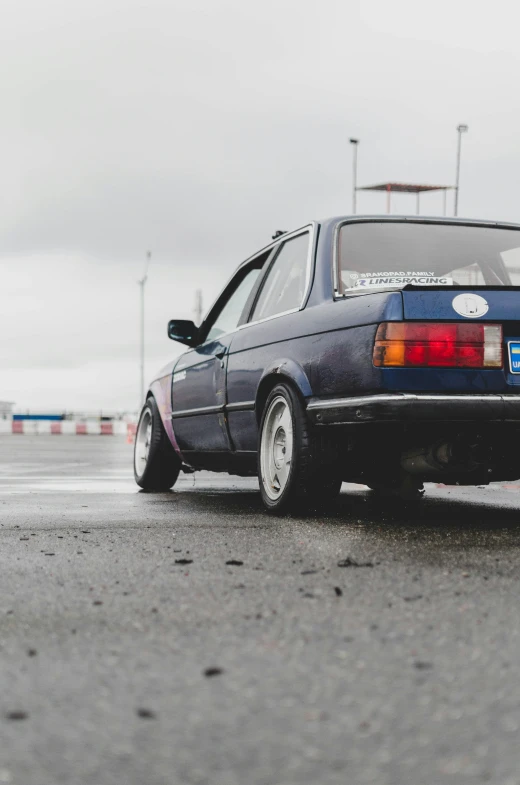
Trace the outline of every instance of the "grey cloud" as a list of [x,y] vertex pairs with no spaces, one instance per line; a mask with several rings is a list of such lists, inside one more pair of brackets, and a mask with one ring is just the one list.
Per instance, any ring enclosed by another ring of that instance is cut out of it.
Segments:
[[[193,290],[201,285],[206,305],[237,264],[267,243],[276,229],[293,229],[313,218],[349,212],[351,203],[351,153],[348,136],[359,136],[359,182],[394,180],[453,183],[457,122],[467,122],[471,130],[464,140],[460,205],[464,215],[515,220],[520,112],[511,88],[519,63],[513,34],[503,35],[501,14],[490,15],[486,4],[461,0],[468,14],[451,15],[447,1],[436,7],[434,32],[422,29],[418,3],[410,16],[410,0],[393,0],[391,18],[377,13],[384,0],[369,0],[361,6],[352,0],[265,0],[260,4],[235,0],[22,0],[0,3],[0,62],[2,181],[0,192],[0,323],[17,336],[16,347],[6,345],[3,357],[5,367],[69,367],[98,362],[102,345],[104,360],[130,364],[137,345],[137,281],[146,249],[153,250],[153,265],[147,301],[149,356],[166,361],[175,348],[164,337],[164,321],[170,316],[191,316]],[[49,281],[23,282],[38,319],[38,337],[26,325],[27,315],[8,314],[1,300],[20,290],[19,277],[29,258],[47,269]],[[359,194],[359,211],[384,212],[385,204],[381,195]],[[81,330],[74,323],[74,310],[60,303],[82,293]],[[434,194],[423,199],[424,213],[440,213],[442,200]],[[415,212],[414,200],[395,196],[394,212]],[[494,51],[481,50],[490,27]],[[509,8],[509,24],[513,29],[518,15]]]

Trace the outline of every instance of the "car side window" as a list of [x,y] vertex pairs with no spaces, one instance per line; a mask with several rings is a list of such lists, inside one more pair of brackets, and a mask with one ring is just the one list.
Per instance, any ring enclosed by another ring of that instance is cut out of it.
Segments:
[[262,267],[256,267],[249,270],[236,286],[216,317],[205,339],[206,341],[213,340],[226,333],[233,331],[238,325],[243,311],[249,296],[260,273]]
[[306,232],[282,243],[279,251],[266,277],[252,315],[250,321],[256,321],[301,307],[305,291],[307,279],[307,266],[309,249],[310,235]]

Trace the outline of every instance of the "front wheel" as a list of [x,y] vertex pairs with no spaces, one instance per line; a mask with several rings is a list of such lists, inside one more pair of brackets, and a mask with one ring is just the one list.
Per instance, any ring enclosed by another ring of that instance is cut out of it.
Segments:
[[176,483],[181,467],[181,461],[175,452],[165,431],[155,399],[151,396],[146,402],[142,410],[138,424],[134,446],[134,474],[136,483],[143,489],[153,491],[167,491]]
[[303,405],[292,387],[286,384],[279,384],[271,392],[267,399],[261,421],[259,440],[259,480],[262,499],[267,511],[277,514],[299,511],[313,512],[333,502],[340,492],[342,481],[335,459],[336,455],[333,443],[317,435],[308,422]]

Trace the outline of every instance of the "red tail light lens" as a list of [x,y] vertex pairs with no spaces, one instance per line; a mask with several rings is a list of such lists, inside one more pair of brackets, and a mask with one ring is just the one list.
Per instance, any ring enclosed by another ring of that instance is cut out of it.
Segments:
[[503,342],[502,325],[465,323],[391,322],[379,324],[376,336],[373,357],[374,365],[378,367],[416,367],[501,368],[503,364]]

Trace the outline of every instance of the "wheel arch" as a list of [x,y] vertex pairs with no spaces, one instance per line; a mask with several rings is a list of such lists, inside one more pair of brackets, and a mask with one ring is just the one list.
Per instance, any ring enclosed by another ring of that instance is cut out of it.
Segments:
[[175,436],[171,415],[172,413],[171,404],[171,375],[166,375],[154,381],[150,386],[146,395],[146,401],[151,397],[155,399],[165,431],[175,451],[181,460],[184,460]]
[[306,374],[302,367],[294,360],[285,358],[276,361],[272,363],[265,369],[258,385],[255,402],[255,412],[258,425],[261,419],[264,407],[270,392],[278,383],[285,382],[291,384],[304,403],[307,398],[312,397],[312,391],[310,383]]

